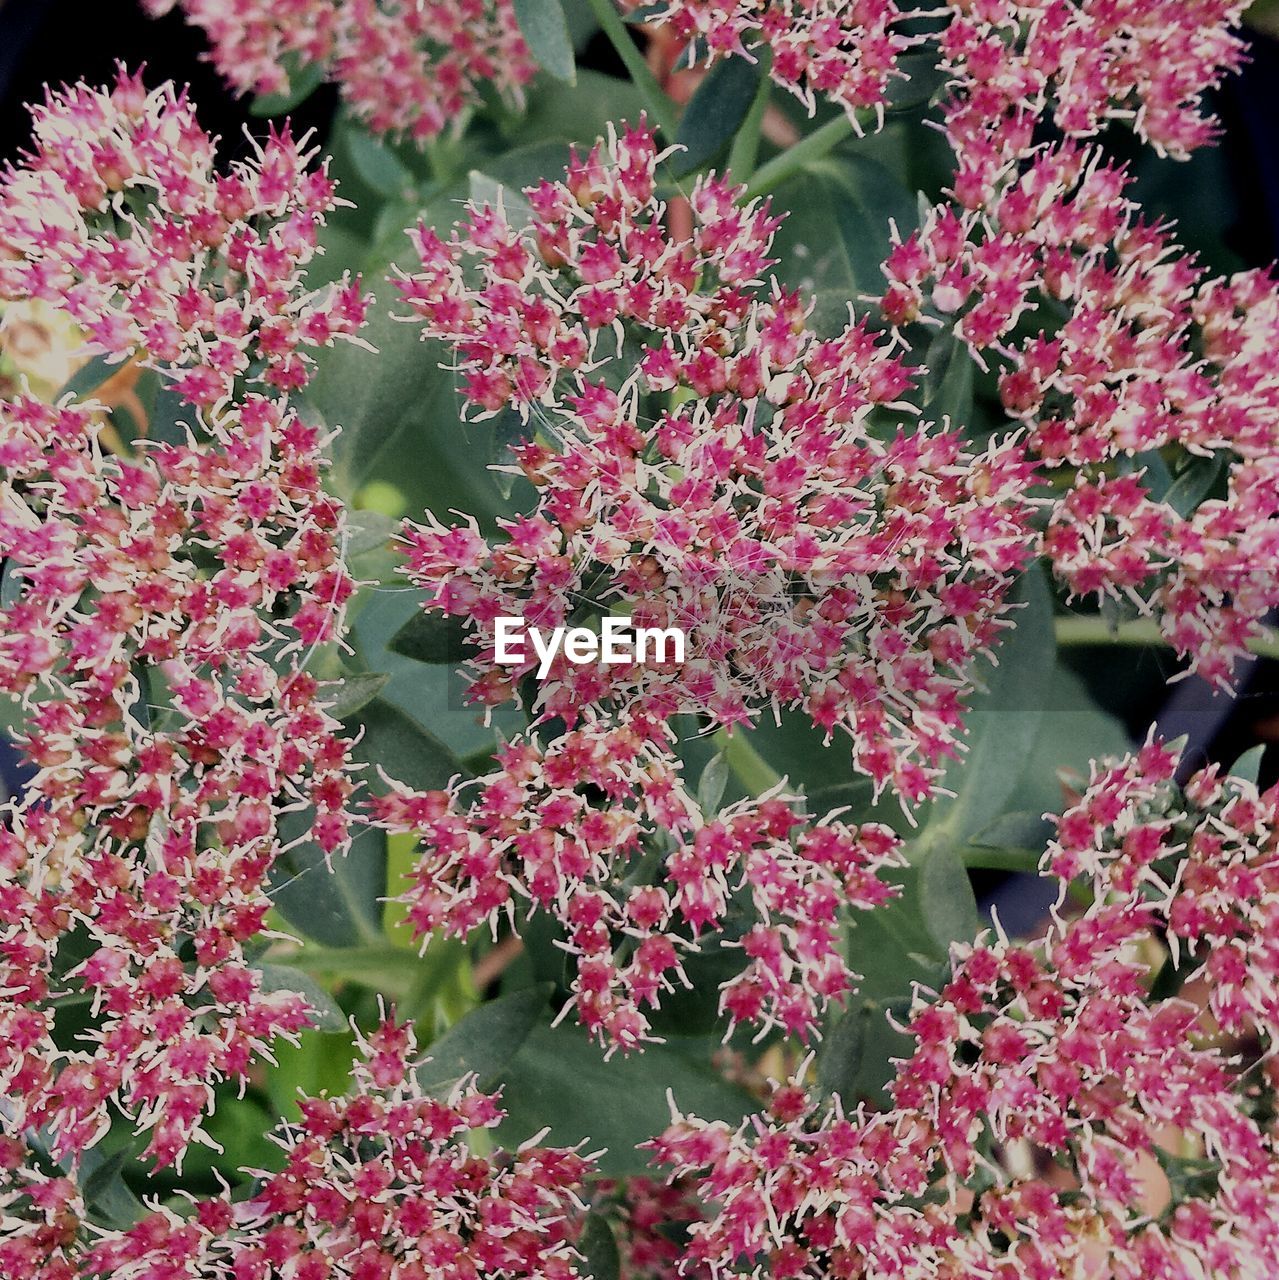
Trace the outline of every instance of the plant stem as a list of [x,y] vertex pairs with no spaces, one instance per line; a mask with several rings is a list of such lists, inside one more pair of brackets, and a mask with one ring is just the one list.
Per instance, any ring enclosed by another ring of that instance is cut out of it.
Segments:
[[760,167],[748,185],[745,194],[747,198],[757,197],[775,189],[807,164],[828,154],[834,147],[854,134],[853,124],[847,115],[842,115],[822,126]]
[[636,87],[644,98],[646,109],[669,143],[675,140],[677,128],[673,104],[661,88],[642,54],[633,41],[629,30],[614,5],[614,0],[587,0],[602,29],[626,67]]
[[726,169],[735,183],[747,182],[755,172],[757,161],[763,119],[771,97],[772,82],[769,77],[770,50],[765,49],[761,54],[760,83],[750,108],[732,143]]
[[993,870],[1033,874],[1037,872],[1042,854],[1036,851],[1016,848],[1006,849],[969,846],[962,851],[962,860],[965,867],[970,869]]
[[766,792],[781,782],[782,778],[755,749],[741,730],[731,733],[725,729],[719,729],[713,736],[713,740],[723,753],[731,771],[750,795],[756,797]]
[[[1097,616],[1058,617],[1054,623],[1057,645],[1061,647],[1116,645],[1134,647],[1153,646],[1168,647],[1168,642],[1154,619],[1136,619],[1113,626],[1104,618]],[[1256,656],[1279,659],[1279,636],[1267,628],[1267,633],[1248,642],[1248,650]]]

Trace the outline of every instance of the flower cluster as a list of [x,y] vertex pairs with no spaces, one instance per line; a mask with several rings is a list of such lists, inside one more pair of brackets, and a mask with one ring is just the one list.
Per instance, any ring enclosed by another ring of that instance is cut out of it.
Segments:
[[1093,137],[1111,120],[1130,120],[1136,133],[1160,152],[1182,157],[1212,139],[1214,124],[1204,106],[1204,95],[1242,62],[1243,43],[1236,31],[1247,3],[1239,0],[1058,0],[946,0],[953,16],[939,38],[942,66],[950,78],[951,92],[943,110],[947,132],[959,157],[959,183],[989,182],[1008,160],[1022,158],[1035,142],[1037,127],[1045,120],[1070,139]]
[[678,980],[688,985],[682,962],[706,931],[718,941],[733,922],[742,936],[722,944],[743,950],[742,971],[723,985],[720,1006],[732,1022],[781,1023],[788,1032],[809,1032],[830,1000],[842,998],[854,982],[839,948],[839,920],[844,907],[870,908],[886,900],[892,889],[877,877],[898,860],[896,837],[874,823],[857,828],[830,820],[807,828],[790,804],[778,798],[741,802],[706,821],[686,794],[670,745],[671,731],[663,721],[634,710],[622,721],[587,720],[543,748],[534,736],[502,747],[495,773],[444,792],[414,793],[397,786],[374,804],[377,818],[391,830],[416,832],[425,847],[406,900],[416,932],[460,934],[518,911],[543,910],[559,921],[576,970],[571,986],[578,1019],[607,1045],[631,1048],[651,1037],[647,1013]]
[[1062,879],[1088,878],[1098,899],[1152,901],[1165,924],[1170,966],[1179,967],[1182,982],[1205,978],[1208,1005],[1221,1027],[1236,1036],[1259,1031],[1272,1043],[1279,1036],[1279,789],[1260,793],[1255,784],[1208,766],[1180,789],[1171,783],[1177,759],[1173,748],[1152,743],[1141,754],[1108,767],[1097,767],[1081,800],[1061,818],[1046,863]]
[[688,45],[689,57],[767,56],[770,77],[813,109],[818,101],[830,101],[856,118],[861,111],[882,115],[893,79],[908,78],[911,59],[937,62],[948,83],[942,111],[946,129],[961,158],[961,170],[991,176],[1007,159],[1023,154],[1044,120],[1069,137],[1093,136],[1112,119],[1130,120],[1137,134],[1161,151],[1181,157],[1211,139],[1214,126],[1204,107],[1204,95],[1241,61],[1243,45],[1236,31],[1246,4],[1241,0],[1019,0],[950,0],[925,10],[887,0],[665,0],[648,19],[663,24]]
[[644,13],[647,20],[664,24],[688,46],[690,58],[703,52],[708,61],[733,54],[754,60],[766,55],[770,79],[803,101],[811,113],[819,101],[831,101],[852,115],[863,110],[883,114],[892,80],[905,75],[898,60],[914,42],[901,31],[904,16],[896,0],[668,0]]
[[42,1172],[31,1149],[20,1139],[0,1135],[0,1274],[32,1280],[83,1280],[78,1259],[85,1208],[75,1180]]
[[[470,524],[436,520],[406,525],[407,574],[429,593],[428,609],[467,619],[476,653],[470,664],[472,695],[483,702],[524,701],[539,724],[558,718],[570,731],[544,749],[533,737],[512,743],[474,798],[398,795],[381,808],[382,822],[421,833],[427,848],[412,916],[418,928],[471,929],[504,908],[512,891],[560,915],[579,966],[575,987],[579,1016],[613,1043],[634,1044],[647,1030],[641,1010],[680,968],[671,925],[722,927],[732,892],[745,888],[763,925],[741,941],[751,964],[723,993],[730,1017],[804,1030],[849,981],[833,941],[839,895],[868,906],[881,892],[858,867],[880,865],[890,848],[834,826],[818,826],[789,847],[793,815],[780,803],[750,808],[723,824],[702,824],[681,779],[670,718],[689,713],[730,728],[771,707],[797,708],[828,733],[848,733],[855,767],[911,803],[924,797],[956,743],[973,666],[1007,624],[1008,590],[1031,540],[1022,495],[1029,469],[1015,441],[974,454],[952,430],[901,427],[910,377],[893,349],[858,322],[826,341],[808,329],[801,299],[761,284],[774,220],[716,177],[699,182],[690,198],[695,224],[687,239],[670,234],[654,189],[658,157],[650,131],[632,128],[571,163],[564,180],[527,190],[528,226],[484,205],[447,241],[424,227],[415,235],[423,266],[400,289],[429,334],[455,350],[467,400],[484,416],[515,410],[535,428],[514,454],[538,501],[490,543]],[[645,628],[678,628],[688,638],[685,662],[574,665],[561,655],[532,693],[519,683],[534,663],[498,666],[493,624],[513,615],[545,630],[583,616],[624,612]],[[658,838],[665,881],[628,897],[615,883]],[[621,933],[644,939],[624,965],[612,957]],[[588,789],[608,797],[607,813],[584,801]]]
[[212,63],[237,91],[258,94],[289,94],[297,76],[316,66],[339,87],[350,112],[374,133],[406,134],[420,142],[437,136],[479,101],[479,87],[490,84],[513,102],[537,70],[521,37],[510,0],[281,0],[142,0],[144,8],[157,17],[176,7],[209,38]]
[[[45,404],[26,394],[0,406],[0,554],[5,562],[0,624],[0,690],[24,705],[23,746],[35,773],[25,793],[6,808],[0,831],[0,1075],[6,1129],[45,1128],[56,1159],[72,1158],[99,1139],[118,1110],[152,1131],[149,1154],[164,1165],[181,1159],[223,1079],[245,1079],[256,1052],[307,1024],[308,1006],[293,992],[265,990],[245,951],[268,912],[267,877],[285,844],[310,839],[332,855],[349,844],[351,772],[346,746],[306,665],[317,646],[340,639],[352,582],[342,562],[343,510],[322,488],[324,435],[279,400],[237,388],[243,364],[303,372],[295,341],[333,337],[328,310],[296,293],[320,212],[333,201],[328,179],[305,172],[287,134],[275,138],[257,164],[218,179],[189,107],[167,89],[148,95],[123,74],[112,91],[68,90],[37,115],[39,146],[30,168],[9,173],[0,194],[5,291],[57,301],[95,330],[99,347],[121,359],[145,351],[195,407],[177,428],[186,437],[109,445],[103,415],[94,403]],[[89,215],[122,219],[116,230],[88,233]],[[62,1007],[88,996],[68,1036]],[[363,305],[340,303],[343,327],[357,323]]]
[[22,164],[0,178],[0,299],[34,299],[49,303],[81,326],[88,351],[117,361],[132,355],[161,370],[184,401],[205,410],[225,404],[246,381],[283,392],[303,386],[309,378],[310,350],[353,335],[363,323],[367,301],[349,279],[315,293],[304,282],[325,215],[336,206],[334,184],[299,147],[287,129],[273,131],[254,159],[217,173],[214,140],[200,128],[191,103],[170,84],[147,93],[139,77],[121,71],[109,90],[79,85],[54,94],[33,113],[33,148]]
[[718,178],[702,179],[690,196],[695,228],[684,240],[663,226],[652,134],[641,126],[571,163],[564,181],[529,189],[530,226],[514,226],[499,209],[478,208],[447,243],[427,228],[416,233],[424,268],[401,282],[402,293],[426,328],[456,351],[468,400],[488,414],[512,407],[541,428],[514,453],[538,495],[534,513],[504,523],[504,538],[492,547],[471,527],[434,520],[407,529],[408,571],[440,611],[469,618],[477,627],[476,696],[494,703],[512,695],[513,674],[493,667],[492,622],[517,615],[540,627],[563,624],[588,603],[605,613],[624,602],[638,625],[681,628],[690,646],[683,668],[556,668],[537,693],[537,713],[568,718],[606,699],[622,706],[640,692],[666,713],[691,711],[726,726],[750,720],[763,706],[800,708],[822,729],[851,736],[855,767],[912,802],[924,797],[954,746],[974,665],[1006,624],[1007,592],[1031,545],[1023,493],[1031,469],[1013,439],[973,451],[956,432],[908,422],[910,375],[892,347],[859,322],[825,341],[809,329],[800,296],[760,284],[774,221]]
[[590,1161],[571,1150],[526,1146],[515,1152],[481,1156],[468,1148],[468,1137],[497,1125],[502,1115],[496,1100],[464,1079],[444,1098],[422,1090],[412,1029],[388,1019],[358,1042],[362,1057],[355,1065],[350,1096],[302,1098],[302,1119],[272,1139],[285,1155],[279,1172],[262,1172],[251,1197],[191,1200],[188,1211],[157,1207],[130,1229],[95,1229],[92,1240],[80,1236],[74,1185],[0,1165],[13,1187],[0,1186],[5,1219],[0,1235],[0,1260],[15,1264],[4,1274],[50,1280],[101,1276],[119,1280],[242,1280],[287,1276],[307,1280],[375,1277],[538,1280],[568,1280],[576,1273],[569,1222]]
[[[707,1223],[693,1225],[689,1257],[719,1273],[752,1273],[762,1260],[780,1275],[967,1276],[1011,1280],[1070,1272],[1120,1277],[1265,1274],[1279,1264],[1270,1224],[1279,1205],[1279,1152],[1240,1099],[1228,1061],[1213,1048],[1195,1044],[1200,1011],[1184,1000],[1153,998],[1139,944],[1164,926],[1184,937],[1225,913],[1209,889],[1163,892],[1144,856],[1162,839],[1170,868],[1178,859],[1160,819],[1142,821],[1147,805],[1177,824],[1176,804],[1161,803],[1175,759],[1172,751],[1154,744],[1129,761],[1098,771],[1084,801],[1064,818],[1047,862],[1064,876],[1095,867],[1102,893],[1080,917],[1054,923],[1044,939],[1021,945],[1000,938],[954,948],[952,977],[933,998],[917,994],[908,1029],[915,1046],[897,1068],[889,1111],[845,1113],[838,1098],[823,1105],[795,1082],[777,1088],[768,1113],[738,1128],[679,1115],[652,1148],[677,1177],[698,1178],[718,1207]],[[1274,843],[1255,790],[1208,774],[1189,784],[1208,809],[1197,829],[1208,849],[1182,858],[1171,878],[1197,887],[1242,859],[1208,852],[1237,821],[1265,845]],[[1241,870],[1222,893],[1243,896],[1235,911],[1273,914],[1274,891],[1262,875]]]
[[[884,266],[889,283],[881,305],[892,324],[948,322],[980,361],[995,360],[1004,408],[1029,431],[1029,445],[1044,469],[1071,468],[1074,477],[1055,498],[1043,550],[1072,594],[1106,593],[1158,611],[1168,641],[1204,676],[1227,685],[1236,659],[1279,598],[1273,566],[1279,504],[1272,426],[1279,403],[1279,384],[1268,356],[1279,333],[1279,291],[1265,274],[1250,271],[1228,280],[1211,279],[1174,245],[1162,229],[1145,224],[1123,173],[1088,150],[1070,144],[1043,150],[990,190],[957,191],[957,204],[933,209],[920,230],[895,247]],[[1213,456],[1231,459],[1215,493]],[[1159,451],[1185,473],[1175,484]]]

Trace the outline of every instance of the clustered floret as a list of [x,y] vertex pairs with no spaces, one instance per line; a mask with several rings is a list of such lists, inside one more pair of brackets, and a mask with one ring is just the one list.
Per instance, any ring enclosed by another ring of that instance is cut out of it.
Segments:
[[[900,57],[916,43],[901,30],[906,15],[894,0],[665,0],[645,10],[646,20],[666,26],[687,45],[688,59],[712,64],[721,57],[738,55],[756,62],[765,57],[770,78],[801,100],[812,113],[819,102],[831,101],[856,118],[861,111],[882,117],[893,79],[906,77]],[[623,0],[638,9],[637,0]]]
[[1171,968],[1180,969],[1182,983],[1202,980],[1209,1008],[1221,1028],[1235,1036],[1260,1035],[1269,1044],[1279,1043],[1279,788],[1260,792],[1256,784],[1210,766],[1198,772],[1182,789],[1173,784],[1177,755],[1171,747],[1155,745],[1137,756],[1109,766],[1096,766],[1085,794],[1061,817],[1045,863],[1062,880],[1083,878],[1099,901],[1127,899],[1153,903],[1163,926]]
[[405,135],[420,143],[444,133],[480,101],[480,88],[490,84],[515,104],[537,69],[521,37],[511,0],[293,0],[141,0],[145,9],[156,17],[179,7],[189,23],[202,29],[211,44],[210,57],[220,74],[240,93],[289,96],[315,68],[337,85],[351,114],[376,134]]
[[357,282],[346,278],[319,291],[307,287],[304,274],[316,251],[317,231],[337,202],[334,183],[293,138],[288,128],[273,130],[252,159],[217,172],[214,140],[200,128],[190,101],[170,84],[147,93],[140,78],[121,71],[111,88],[72,87],[53,94],[33,112],[33,145],[29,154],[0,178],[0,299],[39,299],[67,315],[85,334],[86,350],[115,362],[131,357],[166,370],[166,380],[186,403],[206,410],[224,406],[246,382],[269,392],[296,390],[308,382],[313,350],[357,333],[368,307]]
[[[1064,876],[1093,872],[1097,897],[1078,917],[1055,921],[1044,938],[1020,945],[1000,937],[954,947],[952,976],[935,997],[918,992],[907,1028],[914,1048],[898,1066],[889,1111],[846,1113],[838,1097],[824,1103],[794,1080],[776,1088],[768,1111],[737,1128],[680,1114],[652,1148],[677,1178],[697,1179],[717,1206],[706,1222],[692,1225],[688,1262],[717,1274],[752,1274],[764,1262],[772,1275],[1026,1278],[1097,1271],[1115,1277],[1269,1274],[1279,1263],[1272,1226],[1279,1207],[1279,1155],[1227,1053],[1200,1036],[1201,1012],[1191,1001],[1154,994],[1152,966],[1140,958],[1152,937],[1167,936],[1186,982],[1204,975],[1226,987],[1208,998],[1225,1027],[1272,1030],[1276,894],[1273,876],[1275,794],[1209,770],[1193,778],[1180,798],[1171,782],[1177,753],[1156,742],[1125,762],[1098,769],[1084,799],[1062,819],[1043,868]],[[1215,968],[1207,943],[1224,941],[1224,960]],[[1188,962],[1183,948],[1204,947],[1203,964]],[[1245,950],[1256,957],[1250,974],[1241,959]]]
[[[1124,178],[1087,140],[1119,118],[1159,150],[1181,157],[1213,135],[1203,96],[1240,59],[1239,0],[953,0],[932,12],[871,0],[671,0],[656,12],[701,57],[768,55],[770,76],[806,102],[883,115],[909,51],[933,47],[949,82],[941,116],[957,160],[951,192],[888,257],[883,333],[863,319],[819,335],[805,299],[767,279],[776,218],[722,178],[696,181],[686,236],[669,229],[652,131],[628,128],[506,206],[473,205],[454,234],[413,233],[422,265],[397,282],[424,335],[449,346],[471,416],[524,423],[514,457],[535,504],[491,536],[430,514],[404,528],[408,573],[433,612],[469,620],[471,692],[483,704],[518,703],[533,727],[500,748],[492,773],[423,794],[390,780],[372,815],[424,845],[405,900],[416,932],[461,935],[546,911],[573,963],[570,1006],[610,1049],[653,1039],[650,1015],[706,943],[743,953],[720,998],[725,1019],[807,1036],[855,983],[840,936],[845,910],[883,904],[902,853],[887,827],[808,818],[783,788],[704,813],[682,776],[676,722],[734,729],[786,708],[851,739],[854,767],[910,804],[926,798],[960,742],[965,694],[1007,625],[1014,576],[1041,549],[1069,589],[1154,607],[1175,650],[1220,683],[1275,606],[1279,292],[1259,273],[1211,280],[1142,217]],[[412,1031],[387,1019],[365,1039],[349,1097],[309,1099],[279,1140],[286,1162],[245,1196],[155,1208],[130,1230],[90,1227],[70,1167],[122,1115],[149,1131],[156,1163],[180,1162],[223,1080],[246,1081],[254,1057],[308,1022],[301,996],[265,989],[248,947],[264,927],[270,870],[295,839],[340,854],[349,843],[354,785],[346,745],[306,664],[344,632],[343,510],[321,487],[325,438],[289,407],[321,347],[356,336],[368,305],[354,280],[311,291],[305,278],[335,187],[285,128],[224,173],[186,98],[121,74],[111,90],[65,89],[36,111],[33,152],[0,180],[0,299],[51,303],[82,327],[90,353],[151,368],[185,407],[176,435],[117,445],[95,403],[19,397],[0,406],[0,689],[23,702],[34,780],[0,822],[0,1271],[52,1280],[103,1274],[127,1280],[570,1279],[586,1158],[534,1147],[489,1159],[466,1142],[501,1113],[466,1080],[439,1098],[420,1087]],[[615,1205],[629,1273],[670,1275],[677,1261],[654,1228],[698,1178],[713,1204],[691,1218],[682,1274],[1023,1279],[1102,1269],[1121,1280],[1279,1273],[1279,1166],[1263,1108],[1220,1043],[1225,1034],[1272,1046],[1279,1024],[1276,793],[1208,769],[1177,790],[1174,751],[1158,744],[1097,771],[1051,843],[1044,871],[1091,888],[1089,905],[1027,944],[996,936],[957,946],[942,990],[916,994],[887,1112],[820,1103],[793,1080],[741,1129],[680,1114],[652,1147],[680,1187],[634,1183]],[[319,66],[371,130],[429,139],[467,111],[488,81],[513,98],[534,73],[509,1],[178,0],[238,89],[283,94],[302,67]],[[540,685],[495,660],[497,617],[553,628],[625,609],[641,625],[685,631],[686,663],[582,668],[560,658]],[[981,365],[994,361],[1012,432],[978,448],[951,423],[917,422],[905,339],[916,323],[949,325]],[[1040,535],[1025,491],[1069,467]],[[70,1049],[54,1024],[83,991],[88,1028]],[[1209,459],[1230,455],[1219,485],[1186,497]],[[1171,487],[1158,474],[1173,455],[1190,464]],[[1208,1012],[1168,991],[1199,983]]]
[[1042,550],[1071,595],[1105,595],[1141,612],[1156,612],[1167,640],[1194,671],[1223,686],[1231,684],[1235,664],[1279,600],[1279,580],[1272,569],[1279,540],[1279,461],[1273,429],[1279,394],[1272,353],[1279,330],[1279,292],[1269,274],[1255,270],[1224,279],[1211,277],[1178,248],[1164,228],[1146,223],[1123,172],[1096,151],[1070,143],[1038,150],[989,189],[956,190],[955,202],[932,209],[920,230],[896,245],[885,264],[884,316],[897,327],[943,323],[951,326],[979,362],[995,363],[1004,410],[1028,430],[1028,444],[1042,474],[1068,472],[1054,497]]
[[[322,487],[325,435],[253,384],[306,377],[301,345],[328,341],[360,323],[364,304],[347,284],[322,297],[305,294],[301,274],[334,191],[283,133],[226,178],[211,170],[212,142],[197,129],[190,107],[169,88],[149,94],[123,73],[111,91],[67,90],[37,114],[37,150],[0,187],[0,275],[7,298],[61,300],[106,357],[147,361],[189,405],[167,437],[111,447],[98,406],[65,396],[52,406],[25,394],[0,406],[0,544],[5,584],[0,616],[0,690],[23,704],[22,743],[35,775],[0,823],[0,1067],[5,1131],[45,1128],[55,1159],[73,1159],[102,1136],[117,1109],[151,1132],[149,1155],[162,1165],[176,1162],[199,1131],[219,1080],[245,1080],[255,1054],[308,1022],[308,1005],[291,991],[267,992],[245,949],[264,926],[267,876],[287,843],[311,839],[331,856],[349,844],[353,783],[346,745],[306,664],[317,646],[340,639],[352,582],[342,562],[343,509]],[[54,1031],[62,1005],[88,996],[88,1022],[74,1047]]]
[[0,1139],[0,1205],[6,1231],[0,1238],[0,1262],[5,1274],[40,1280],[85,1280],[96,1275],[116,1280],[312,1280],[498,1280],[571,1280],[578,1257],[569,1241],[589,1160],[574,1151],[527,1144],[514,1153],[477,1154],[467,1143],[503,1118],[496,1097],[479,1092],[469,1076],[438,1096],[420,1086],[414,1032],[389,1017],[366,1037],[359,1034],[350,1096],[301,1098],[301,1119],[271,1138],[284,1154],[279,1172],[262,1171],[248,1197],[222,1196],[155,1208],[126,1230],[94,1227],[92,1239],[82,1233],[83,1206],[73,1180],[38,1173],[17,1141]]
[[[780,801],[733,815],[727,825],[705,822],[683,784],[671,720],[686,714],[730,729],[778,706],[802,709],[821,729],[850,736],[855,767],[912,802],[925,797],[955,744],[974,665],[1008,623],[1009,589],[1032,541],[1022,494],[1030,471],[1012,439],[975,452],[948,428],[900,426],[911,378],[890,345],[857,321],[826,341],[809,329],[800,297],[761,284],[774,224],[766,209],[713,177],[692,192],[693,234],[682,240],[667,231],[655,192],[657,152],[650,130],[631,128],[570,165],[564,180],[529,189],[526,227],[485,205],[446,241],[425,227],[415,237],[424,265],[400,286],[427,333],[456,350],[468,400],[483,418],[505,410],[529,419],[535,434],[514,452],[538,502],[490,543],[472,525],[435,519],[406,526],[408,576],[429,593],[428,609],[467,619],[477,651],[470,665],[473,696],[487,704],[523,700],[538,724],[558,717],[570,731],[545,748],[525,737],[501,752],[499,772],[440,796],[397,795],[379,814],[395,830],[417,830],[427,849],[410,913],[421,933],[442,925],[461,932],[495,919],[513,893],[560,916],[577,963],[578,1016],[610,1042],[633,1045],[647,1030],[640,1012],[679,971],[680,942],[670,926],[722,928],[732,894],[747,887],[764,924],[742,942],[751,963],[722,993],[728,1016],[803,1032],[850,983],[834,941],[839,900],[871,906],[883,896],[872,875],[892,850],[886,837],[821,823],[790,842],[796,819]],[[545,629],[571,621],[582,609],[628,613],[639,626],[680,629],[688,640],[684,663],[575,666],[562,657],[531,694],[521,682],[535,656],[513,670],[496,664],[494,621],[515,615]],[[629,905],[619,886],[656,841],[666,844],[659,877]],[[622,932],[644,939],[625,964],[611,958]],[[609,376],[619,350],[635,369],[619,386]],[[587,787],[607,796],[606,810],[584,800]]]
[[1111,120],[1125,120],[1158,150],[1181,157],[1212,139],[1214,126],[1203,99],[1241,61],[1243,45],[1235,30],[1247,5],[1240,0],[948,0],[933,4],[900,5],[892,0],[667,0],[645,16],[664,25],[687,44],[689,59],[710,63],[728,54],[766,62],[771,79],[813,109],[827,101],[848,111],[858,129],[868,116],[882,121],[894,79],[907,80],[920,64],[937,62],[947,81],[943,112],[948,131],[963,142],[962,168],[990,175],[1012,151],[1021,152],[1041,124],[1049,123],[1069,137],[1093,136]]
[[688,240],[671,236],[655,193],[657,155],[651,131],[640,126],[571,163],[562,183],[545,182],[525,194],[533,212],[523,228],[485,205],[446,242],[426,228],[415,235],[424,266],[400,285],[428,335],[456,350],[469,402],[487,415],[509,408],[532,420],[535,434],[514,453],[538,498],[532,514],[503,523],[503,538],[491,546],[472,526],[436,521],[407,526],[408,574],[431,593],[430,607],[477,623],[476,697],[494,703],[516,695],[523,668],[500,670],[492,662],[492,622],[515,615],[543,628],[567,621],[586,599],[603,611],[625,602],[638,625],[682,628],[689,645],[683,666],[659,672],[558,665],[536,694],[535,712],[571,719],[605,700],[622,708],[642,692],[661,716],[695,712],[727,727],[752,720],[763,707],[799,707],[821,728],[850,735],[855,767],[913,801],[924,797],[953,747],[973,666],[1007,624],[1008,590],[1029,549],[1028,464],[1012,438],[975,450],[955,430],[916,423],[904,399],[913,377],[891,344],[857,320],[828,340],[810,330],[802,297],[762,283],[773,223],[764,208],[716,178],[700,181],[691,198],[695,226]]
[[464,936],[475,927],[540,909],[562,925],[564,947],[575,963],[571,994],[579,1021],[607,1045],[630,1049],[653,1037],[646,1011],[678,982],[689,985],[682,963],[707,935],[716,940],[731,916],[751,922],[739,940],[723,944],[743,950],[742,970],[721,988],[721,1008],[729,1018],[806,1033],[831,1000],[841,998],[855,982],[840,948],[840,921],[846,908],[871,908],[893,892],[878,876],[899,860],[896,836],[877,823],[855,827],[832,820],[809,826],[781,797],[743,802],[705,819],[683,789],[667,724],[637,712],[614,722],[587,721],[544,748],[533,735],[501,748],[496,773],[446,791],[416,793],[397,786],[374,804],[377,818],[391,830],[417,833],[424,849],[406,898],[410,923],[425,939],[434,931]]

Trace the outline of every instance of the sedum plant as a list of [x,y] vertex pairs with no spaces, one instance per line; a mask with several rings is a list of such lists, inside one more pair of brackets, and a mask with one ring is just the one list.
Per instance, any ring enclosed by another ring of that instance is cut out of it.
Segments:
[[[1242,1280],[1279,1273],[1274,1037],[1279,1026],[1279,800],[1259,753],[1209,766],[1124,704],[1128,686],[1187,678],[1227,699],[1273,642],[1279,528],[1279,291],[1200,229],[1191,248],[1154,192],[1170,165],[1199,182],[1217,130],[1211,96],[1245,56],[1234,0],[658,0],[403,0],[143,0],[203,31],[210,60],[264,123],[242,140],[211,138],[181,87],[122,67],[112,84],[58,88],[32,110],[29,146],[0,176],[0,683],[28,773],[0,821],[0,1275],[28,1280],[448,1280],[688,1277]],[[601,638],[615,619],[679,640],[678,650],[600,659]],[[341,103],[327,137],[295,136],[286,114],[325,81]],[[59,386],[13,337],[43,325],[74,369]]]

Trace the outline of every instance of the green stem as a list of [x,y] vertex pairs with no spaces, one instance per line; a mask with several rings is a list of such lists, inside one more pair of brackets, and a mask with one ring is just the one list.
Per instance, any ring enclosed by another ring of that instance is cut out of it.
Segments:
[[772,191],[809,163],[824,156],[840,143],[854,135],[853,122],[845,115],[840,115],[767,162],[757,170],[748,186],[745,194],[747,198],[757,197]]
[[677,133],[676,119],[673,105],[658,83],[641,52],[632,40],[630,31],[614,6],[613,0],[587,0],[602,29],[626,67],[636,87],[643,97],[647,111],[665,136],[667,142],[673,142]]
[[742,731],[732,732],[720,728],[713,736],[713,740],[722,752],[733,774],[751,796],[760,796],[781,782],[782,778],[755,749]]
[[761,55],[760,83],[750,108],[732,143],[728,160],[727,171],[735,182],[747,182],[755,172],[761,135],[762,123],[771,95],[772,83],[769,77],[770,50],[764,50]]
[[[1121,623],[1116,627],[1100,616],[1070,616],[1056,618],[1054,625],[1057,644],[1062,647],[1118,645],[1132,647],[1158,646],[1167,648],[1169,643],[1154,619],[1137,619]],[[1265,635],[1253,639],[1248,645],[1249,651],[1258,657],[1279,658],[1279,637],[1268,629]]]
[[1031,850],[990,848],[969,846],[962,851],[962,860],[965,867],[971,869],[991,870],[1028,873],[1035,873],[1038,869],[1042,854]]

